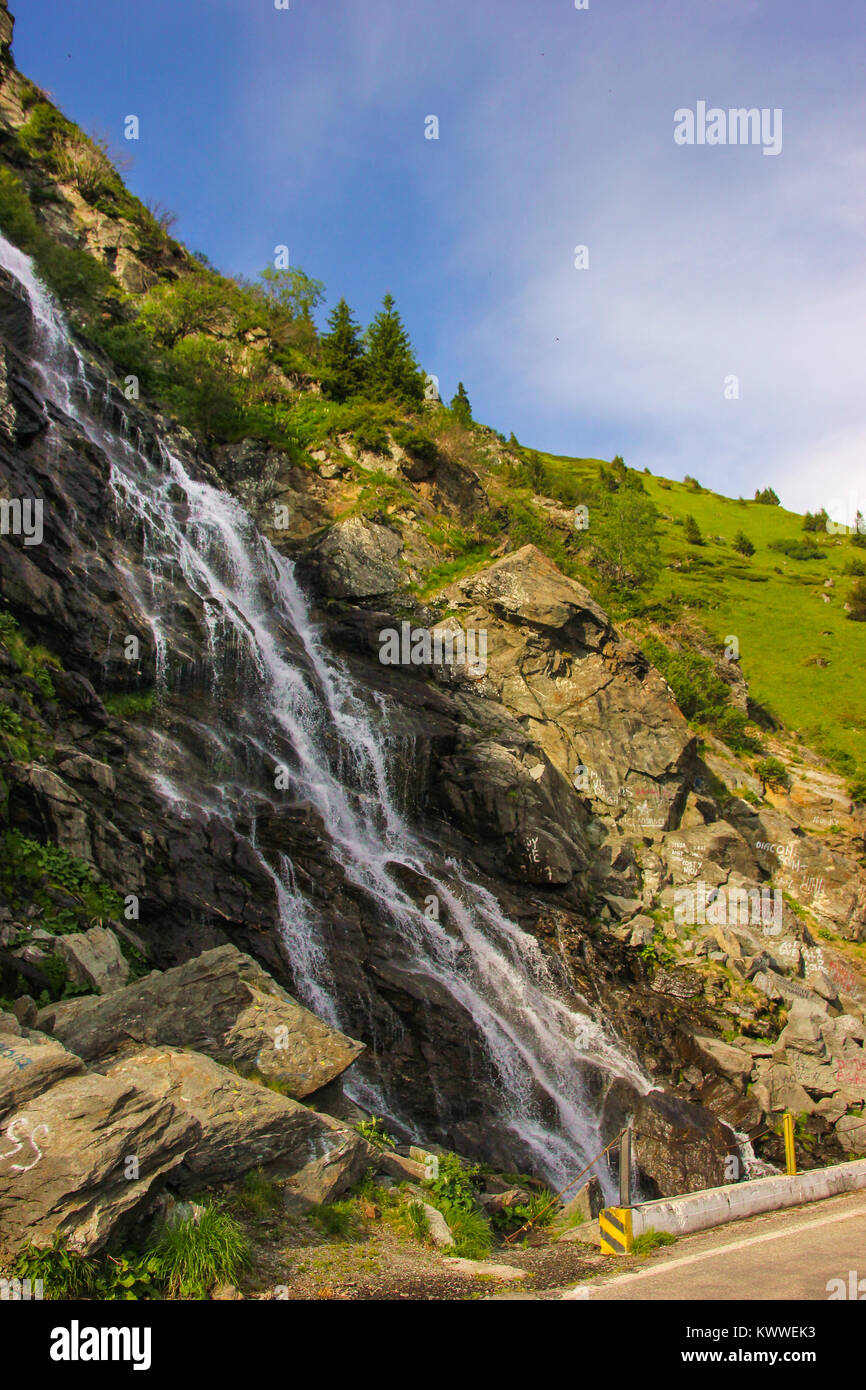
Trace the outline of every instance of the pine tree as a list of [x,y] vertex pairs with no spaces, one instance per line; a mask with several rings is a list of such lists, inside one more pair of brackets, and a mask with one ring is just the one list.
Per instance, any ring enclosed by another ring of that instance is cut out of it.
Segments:
[[424,394],[424,378],[415,359],[408,336],[390,294],[386,294],[383,300],[383,307],[367,331],[367,375],[370,394],[380,400],[395,397],[404,400],[422,402]]
[[322,364],[328,370],[324,386],[325,394],[340,403],[360,392],[365,380],[365,360],[359,325],[354,320],[346,300],[342,297],[328,317],[328,332],[321,337]]
[[471,404],[463,382],[458,382],[457,392],[450,402],[450,408],[460,423],[468,427],[472,422]]
[[685,539],[689,544],[696,545],[703,545],[703,538],[698,524],[693,516],[690,514],[685,518],[684,529]]
[[739,553],[747,557],[754,555],[755,551],[755,546],[742,530],[738,530],[732,542],[733,548]]

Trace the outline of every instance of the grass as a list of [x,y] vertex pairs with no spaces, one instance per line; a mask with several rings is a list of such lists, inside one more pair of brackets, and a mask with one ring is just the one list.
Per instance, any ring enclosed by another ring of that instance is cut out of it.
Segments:
[[250,1245],[242,1229],[231,1215],[213,1202],[205,1206],[198,1220],[193,1217],[164,1228],[153,1251],[154,1272],[172,1298],[205,1299],[214,1285],[225,1282],[236,1284],[243,1270],[250,1263]]
[[632,1254],[639,1256],[644,1256],[648,1255],[658,1248],[671,1245],[676,1243],[676,1237],[668,1232],[659,1231],[654,1228],[649,1229],[634,1239],[632,1246]]
[[265,1218],[282,1207],[282,1198],[278,1185],[259,1168],[250,1170],[246,1173],[234,1198],[235,1203],[248,1215],[259,1218]]
[[312,1208],[309,1214],[312,1221],[323,1234],[343,1240],[350,1238],[356,1232],[358,1224],[357,1202],[349,1200],[327,1204],[322,1204]]
[[155,694],[152,690],[146,692],[108,695],[104,697],[103,702],[107,711],[115,718],[124,719],[131,719],[139,716],[152,714],[155,701]]

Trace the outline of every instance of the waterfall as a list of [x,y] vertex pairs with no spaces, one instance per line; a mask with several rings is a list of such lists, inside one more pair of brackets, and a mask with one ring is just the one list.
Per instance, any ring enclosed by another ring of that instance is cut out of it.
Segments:
[[[205,719],[185,718],[199,755],[185,755],[183,717],[160,732],[166,765],[152,775],[157,790],[182,815],[199,808],[234,825],[251,823],[249,845],[274,883],[283,943],[299,995],[315,1012],[336,1026],[345,1026],[345,1011],[332,974],[320,906],[303,893],[288,855],[271,862],[257,845],[256,816],[289,800],[311,806],[326,829],[330,854],[347,880],[388,925],[399,971],[444,991],[480,1038],[499,1099],[497,1124],[529,1154],[536,1169],[554,1183],[574,1176],[603,1145],[586,1082],[588,1072],[627,1079],[641,1093],[651,1085],[635,1061],[596,1017],[573,1006],[536,940],[506,917],[493,895],[460,862],[443,856],[412,827],[393,790],[393,765],[382,707],[363,698],[317,628],[291,562],[272,547],[237,500],[191,474],[162,440],[157,458],[125,429],[111,430],[92,410],[87,368],[57,307],[35,278],[30,260],[0,237],[0,263],[21,283],[33,310],[36,361],[48,397],[108,459],[118,529],[137,537],[142,563],[117,565],[154,637],[157,691],[169,692],[177,675],[170,619],[179,580],[200,628],[200,645],[207,654]],[[368,1072],[354,1084],[357,1098],[399,1121],[399,1105],[389,1094],[387,1075]],[[427,885],[423,901],[414,901],[401,868]]]

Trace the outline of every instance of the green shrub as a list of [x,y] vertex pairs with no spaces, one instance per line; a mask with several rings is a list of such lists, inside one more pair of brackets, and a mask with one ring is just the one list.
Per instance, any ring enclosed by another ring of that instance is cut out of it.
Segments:
[[789,774],[784,764],[777,758],[768,756],[758,761],[755,765],[755,773],[761,780],[763,785],[768,785],[779,788],[786,788],[790,782]]
[[396,1139],[384,1129],[384,1121],[378,1117],[372,1115],[369,1119],[358,1121],[355,1126],[356,1131],[369,1142],[380,1148],[396,1148]]
[[789,558],[801,561],[821,560],[826,558],[825,554],[819,546],[807,537],[802,538],[788,538],[772,540],[768,544],[768,548],[779,553],[783,553]]
[[532,1193],[528,1201],[496,1212],[490,1217],[493,1229],[501,1233],[508,1233],[516,1230],[530,1222],[537,1228],[551,1224],[556,1214],[556,1208],[553,1204],[553,1193],[546,1188],[540,1191]]
[[489,1255],[492,1247],[492,1233],[490,1225],[486,1218],[479,1212],[445,1204],[441,1208],[456,1243],[445,1252],[449,1256],[483,1261]]
[[746,536],[742,530],[738,530],[734,537],[732,544],[734,549],[739,553],[747,557],[754,555],[755,551],[755,547],[751,540]]
[[694,545],[704,545],[703,537],[699,527],[693,515],[689,514],[685,517],[684,526],[684,533],[687,543]]
[[476,1196],[481,1183],[480,1169],[478,1165],[464,1163],[456,1154],[448,1153],[439,1156],[438,1177],[426,1185],[435,1200],[435,1204],[444,1203],[454,1210],[472,1211],[476,1206]]
[[215,1203],[208,1203],[197,1220],[193,1217],[164,1227],[154,1249],[152,1259],[154,1271],[166,1288],[171,1298],[205,1299],[214,1285],[223,1282],[235,1284],[250,1260],[249,1242],[238,1223]]
[[310,1218],[323,1234],[341,1239],[346,1239],[356,1232],[358,1220],[358,1214],[352,1201],[344,1201],[318,1205],[310,1210]]
[[416,1201],[408,1204],[407,1215],[412,1235],[419,1241],[424,1242],[428,1239],[430,1232],[429,1222],[423,1204]]
[[866,621],[866,579],[858,579],[852,586],[849,596],[847,617],[854,621],[862,622]]

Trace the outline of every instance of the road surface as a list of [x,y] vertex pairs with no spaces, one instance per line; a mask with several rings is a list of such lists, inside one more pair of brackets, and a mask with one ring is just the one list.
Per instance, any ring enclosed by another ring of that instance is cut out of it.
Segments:
[[851,1271],[856,1271],[860,1298],[866,1301],[866,1192],[860,1191],[793,1208],[766,1214],[679,1238],[674,1246],[661,1248],[644,1260],[623,1258],[623,1273],[607,1274],[576,1289],[560,1292],[560,1298],[585,1297],[581,1289],[587,1288],[590,1301],[665,1300],[829,1300],[828,1281],[841,1278],[848,1289]]

